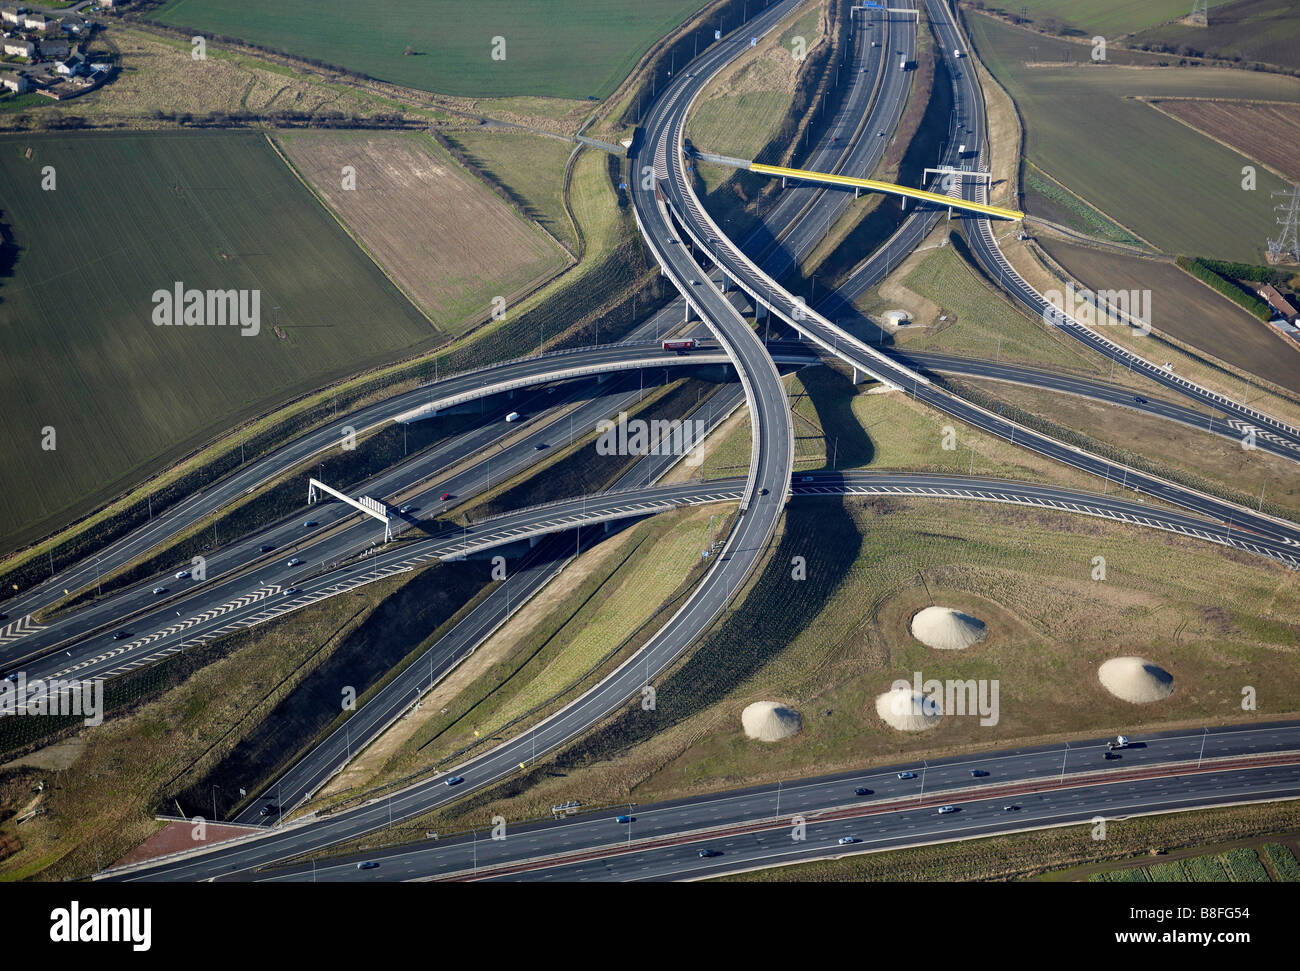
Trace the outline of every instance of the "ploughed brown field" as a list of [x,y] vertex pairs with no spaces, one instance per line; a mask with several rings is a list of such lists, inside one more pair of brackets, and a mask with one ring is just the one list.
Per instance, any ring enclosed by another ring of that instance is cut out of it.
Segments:
[[505,299],[505,309],[564,266],[569,256],[539,229],[456,163],[445,150],[423,133],[335,132],[285,132],[277,136],[287,157],[395,283],[448,335],[455,335],[490,316],[496,296]]
[[1152,326],[1221,360],[1288,389],[1300,391],[1300,354],[1269,327],[1172,264],[1113,254],[1044,237],[1039,243],[1082,284],[1092,289],[1151,290]]
[[1216,101],[1193,99],[1174,99],[1154,101],[1153,106],[1195,129],[1270,167],[1293,181],[1300,181],[1300,157],[1295,150],[1300,141],[1300,104],[1234,101]]

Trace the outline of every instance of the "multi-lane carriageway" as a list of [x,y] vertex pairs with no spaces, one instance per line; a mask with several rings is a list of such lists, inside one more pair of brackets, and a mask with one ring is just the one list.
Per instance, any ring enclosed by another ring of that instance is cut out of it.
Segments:
[[[746,492],[752,499],[756,496],[760,498],[773,493],[765,491],[766,487],[757,484],[761,481],[766,481],[773,477],[760,469],[752,472],[749,480],[746,484]],[[680,286],[682,282],[681,271],[692,272],[698,272],[698,264],[694,268],[689,261],[682,261],[677,268],[676,279]],[[707,288],[709,292],[708,296],[702,296],[697,300],[692,301],[696,306],[697,312],[703,309],[703,305],[711,304],[711,288]],[[734,340],[729,349],[738,356],[740,351],[746,348],[736,346],[745,344],[742,337],[738,340]],[[745,382],[752,399],[754,395],[749,382]],[[742,366],[741,371],[742,379],[748,375]],[[732,338],[739,338],[739,334],[733,331]],[[716,305],[711,308],[716,312],[720,309]],[[692,295],[688,290],[688,300]],[[775,422],[772,422],[773,428],[777,427]],[[734,325],[734,319],[728,322]],[[779,439],[779,427],[776,434]],[[710,320],[715,319],[709,315]],[[733,361],[737,359],[733,357]]]
[[[884,766],[645,805],[582,806],[580,815],[548,821],[508,821],[504,840],[462,831],[415,843],[274,868],[252,869],[250,851],[273,838],[264,836],[223,846],[223,865],[202,870],[217,879],[280,881],[377,881],[433,879],[546,879],[571,880],[692,879],[758,867],[1055,825],[1259,799],[1300,797],[1300,724],[1293,722],[1154,733],[1137,737],[1118,759],[1104,760],[1105,739],[1092,738]],[[185,855],[115,871],[110,880],[146,880],[188,873],[203,857]],[[796,842],[791,838],[796,816],[806,823],[806,838]],[[296,829],[292,825],[274,835],[277,840],[291,839]],[[951,803],[960,811],[943,817],[935,809]],[[358,870],[362,859],[380,863],[378,869]],[[845,848],[838,839],[854,835],[861,842]],[[369,808],[378,817],[387,807],[379,799]],[[717,854],[701,858],[701,848]]]
[[[1117,467],[1112,462],[1008,420],[934,385],[922,374],[846,333],[779,285],[725,235],[700,204],[691,182],[684,145],[685,120],[696,97],[731,58],[726,40],[700,57],[696,71],[678,77],[646,125],[644,143],[653,154],[659,208],[670,210],[674,221],[715,264],[752,299],[755,305],[777,314],[793,329],[862,372],[972,426],[1086,472],[1111,480]],[[1287,522],[1141,472],[1124,473],[1127,486],[1173,504],[1242,527],[1282,536],[1287,543],[1300,544],[1300,528]],[[787,0],[770,8],[747,29],[754,35],[770,29],[798,3]],[[675,230],[666,218],[657,242],[670,249]],[[637,194],[638,209],[649,208],[645,192]]]

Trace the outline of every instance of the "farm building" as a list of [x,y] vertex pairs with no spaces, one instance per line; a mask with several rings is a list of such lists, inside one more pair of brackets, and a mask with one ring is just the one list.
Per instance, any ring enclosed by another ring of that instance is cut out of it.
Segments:
[[1288,301],[1271,285],[1264,285],[1259,289],[1259,293],[1281,317],[1290,323],[1295,323],[1299,314],[1294,306]]

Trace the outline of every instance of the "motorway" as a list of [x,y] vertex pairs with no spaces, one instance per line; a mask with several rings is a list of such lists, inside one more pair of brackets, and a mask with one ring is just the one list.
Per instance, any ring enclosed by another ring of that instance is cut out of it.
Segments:
[[[274,869],[234,869],[221,877],[279,881],[335,880],[380,881],[446,878],[497,878],[574,880],[683,879],[711,876],[746,868],[1058,824],[1190,806],[1300,796],[1300,722],[1164,732],[1132,737],[1133,744],[1112,760],[1104,759],[1105,739],[1090,738],[925,761],[912,761],[646,805],[626,803],[584,808],[581,815],[545,821],[507,821],[505,840],[467,833]],[[798,844],[791,839],[792,816],[805,818],[808,838]],[[117,872],[116,878],[133,879],[147,875],[157,866]],[[837,843],[845,835],[862,840],[849,849]],[[381,863],[378,869],[357,870],[362,859]],[[960,811],[942,816],[937,806],[954,804]],[[631,823],[617,824],[617,815],[631,815]],[[720,854],[701,859],[702,847]]]
[[[781,316],[793,328],[857,369],[959,420],[1015,444],[1127,488],[1215,519],[1300,547],[1300,526],[1118,464],[1010,421],[934,385],[915,370],[861,342],[809,308],[770,277],[724,236],[696,198],[688,173],[688,162],[682,151],[685,122],[692,100],[720,67],[718,46],[701,56],[702,68],[679,79],[665,96],[671,135],[676,148],[655,161],[672,208],[700,249],[712,256],[716,264],[755,301]],[[779,5],[760,15],[760,19],[785,8]]]
[[[647,654],[656,670],[669,663],[711,619],[749,574],[770,537],[785,496],[789,475],[789,411],[773,365],[762,345],[728,300],[711,286],[691,284],[692,279],[708,280],[703,270],[692,258],[686,247],[676,242],[678,232],[669,222],[664,208],[658,205],[651,192],[639,191],[633,195],[637,205],[636,212],[656,257],[696,310],[711,326],[740,374],[755,420],[755,462],[748,479],[727,498],[740,500],[746,512],[731,539],[734,543],[717,562],[710,583],[701,586],[709,592],[700,595],[698,602],[665,629],[671,632]],[[578,704],[556,716],[555,724],[539,726],[534,732],[539,752],[560,743],[582,728],[581,719],[596,717],[601,706],[616,705],[639,686],[635,677],[628,677],[626,671],[590,699],[586,695]],[[651,136],[645,140],[649,150],[662,147],[664,160],[676,153],[670,146],[672,131],[678,131],[689,99],[680,97],[691,89],[690,84],[673,87],[667,96],[658,103],[646,127]],[[459,548],[452,536],[441,536],[442,552],[433,551],[429,555],[453,555],[483,543],[512,540],[539,534],[531,531],[555,526],[537,517],[563,517],[572,511],[553,509],[549,511],[526,511],[524,515],[534,518],[501,523],[497,537],[480,535],[472,545],[466,533],[461,535]],[[499,777],[515,767],[508,759],[518,754],[529,739],[519,739],[508,743],[475,764],[475,772],[481,769],[486,773],[485,780],[475,777],[473,788]],[[732,38],[711,48],[702,60],[715,56],[724,64],[747,39],[749,34],[769,29],[790,6],[785,4],[767,11],[746,27],[745,38]],[[364,580],[367,575],[397,565],[391,555],[386,551],[353,568],[353,573],[340,572],[328,578],[334,584]],[[643,503],[650,500],[648,492],[636,497],[596,497],[607,502],[632,501],[635,506],[594,511],[592,515],[642,515],[648,512]],[[266,595],[235,608],[242,618],[255,617],[265,612],[266,605],[259,602],[280,594],[281,585],[268,578]],[[698,216],[679,182],[674,182],[671,198],[674,213]],[[399,802],[398,811],[415,815],[417,786],[393,797]],[[911,376],[913,394],[926,379],[894,361],[895,373],[903,375],[905,381],[897,386],[907,388],[906,377]],[[405,402],[411,410],[430,405],[426,389],[409,395]],[[1251,528],[1262,526],[1261,535],[1266,539],[1276,531],[1277,523],[1264,516],[1259,521],[1250,524]],[[562,528],[571,528],[575,521],[593,521],[585,508],[580,516],[565,523]],[[194,635],[188,628],[168,635],[179,641]],[[880,366],[880,358],[870,354],[861,356],[863,362],[870,360],[872,369]],[[359,809],[348,825],[362,825],[364,813]],[[332,440],[326,438],[320,448],[338,443],[338,432],[335,428]],[[840,351],[839,338],[832,334],[830,349],[834,352]],[[337,842],[335,831],[319,834],[327,842]],[[309,589],[304,585],[304,597],[315,596],[323,587]],[[55,578],[59,587],[67,585],[67,578]],[[701,501],[719,501],[716,496],[705,495]],[[1283,537],[1280,544],[1287,546],[1294,537]],[[353,415],[348,422],[357,427],[358,416]],[[296,598],[284,605],[302,606]],[[312,844],[318,841],[313,837],[298,845]],[[553,366],[554,362],[544,361],[542,366]],[[1232,523],[1233,512],[1229,511],[1228,523]],[[307,444],[299,443],[298,449],[308,448]],[[313,453],[297,452],[303,458]],[[776,292],[768,290],[769,301]],[[241,492],[236,488],[227,498]],[[337,824],[344,814],[330,822]],[[1238,518],[1237,527],[1239,533],[1242,527]],[[437,801],[425,802],[425,808]],[[231,619],[222,616],[223,624]],[[219,630],[233,629],[224,625]],[[725,59],[720,56],[729,51]]]

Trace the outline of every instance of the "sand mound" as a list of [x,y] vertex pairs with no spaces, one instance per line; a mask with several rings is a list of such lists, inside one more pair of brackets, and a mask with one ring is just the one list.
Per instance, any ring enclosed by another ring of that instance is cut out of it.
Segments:
[[928,697],[910,688],[894,688],[876,698],[876,711],[880,718],[893,728],[903,731],[919,731],[933,727],[938,724],[942,715],[940,699]]
[[794,735],[801,730],[801,717],[797,711],[773,702],[766,701],[750,704],[743,710],[741,718],[744,731],[749,738],[765,741],[777,741]]
[[913,616],[910,629],[914,637],[930,648],[943,650],[958,650],[967,648],[982,640],[986,633],[986,625],[979,619],[951,608],[932,606],[923,609]]
[[1132,703],[1148,703],[1162,700],[1170,696],[1174,690],[1173,677],[1168,672],[1144,658],[1133,656],[1124,656],[1108,660],[1099,666],[1098,675],[1101,684],[1114,696]]

